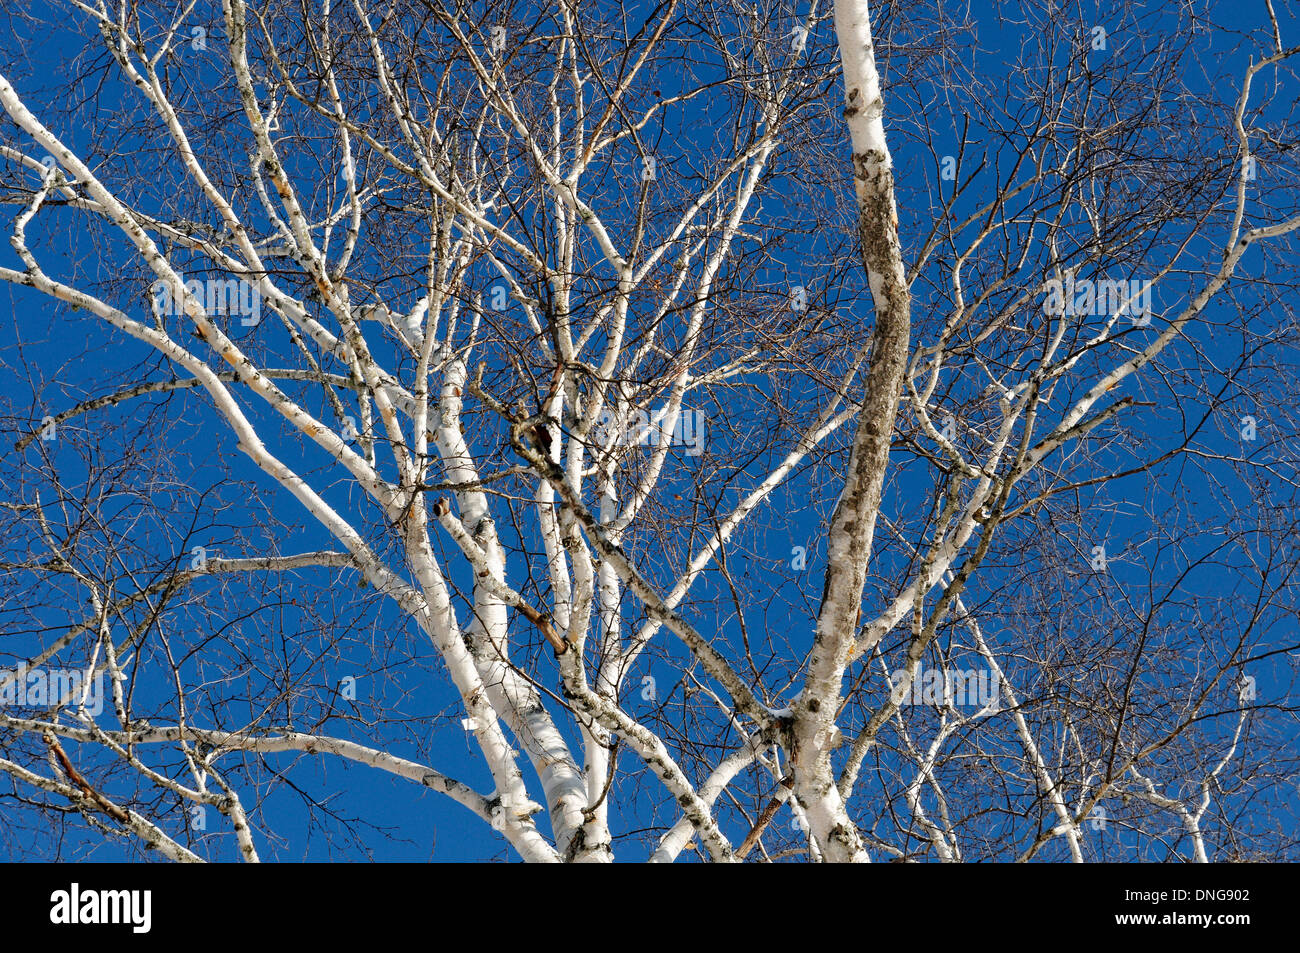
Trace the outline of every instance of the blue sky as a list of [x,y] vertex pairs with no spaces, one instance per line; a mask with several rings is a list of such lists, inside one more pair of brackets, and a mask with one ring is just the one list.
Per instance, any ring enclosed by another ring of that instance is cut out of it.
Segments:
[[[1295,344],[1290,244],[1248,256],[1242,271],[1260,283],[1237,282],[1164,358],[1164,372],[1126,382],[1120,393],[1143,403],[1093,460],[1117,472],[1176,443],[1191,428],[1203,453],[1240,454],[1240,419],[1255,415],[1262,436],[1247,452],[1271,466],[1272,484],[1229,460],[1178,456],[1150,471],[1078,491],[1078,529],[1060,533],[1034,516],[1013,525],[967,595],[988,616],[987,637],[1013,657],[1017,645],[1063,645],[1055,676],[1083,684],[1105,648],[1150,636],[1153,656],[1134,676],[1156,698],[1197,667],[1221,662],[1261,584],[1273,594],[1247,642],[1260,697],[1288,709],[1294,689],[1295,600],[1292,590]],[[352,738],[428,764],[487,793],[493,784],[461,723],[464,712],[424,636],[391,605],[360,588],[353,573],[317,570],[274,582],[244,575],[191,587],[146,639],[140,656],[155,672],[175,647],[185,682],[205,685],[205,723],[283,726]],[[219,557],[339,547],[247,462],[198,394],[148,396],[66,426],[63,439],[16,454],[7,438],[2,473],[10,497],[28,499],[52,473],[102,521],[90,534],[116,546],[80,552],[87,566],[111,567],[110,549],[149,580],[189,561],[196,545]],[[899,182],[900,229],[909,262],[954,183],[941,177],[941,163],[970,128],[959,179],[972,181],[953,206],[958,218],[988,201],[1022,146],[1013,123],[1026,77],[1006,68],[1018,54],[1039,67],[1065,54],[1040,16],[1018,23],[1008,4],[972,3],[970,32],[956,31],[943,56],[915,52],[926,24],[893,11],[882,15],[877,35],[886,52],[886,124]],[[243,791],[268,790],[259,845],[266,859],[518,860],[471,814],[441,795],[340,759],[281,755],[237,773]],[[811,637],[825,556],[821,535],[838,492],[848,434],[841,434],[751,518],[737,540],[729,573],[749,588],[738,610],[722,573],[707,573],[694,590],[685,616],[740,656],[751,626],[769,641],[764,677],[774,705],[786,699]],[[1127,15],[1072,6],[1071,30],[1104,23],[1109,46],[1094,56],[1100,73],[1107,55],[1122,50],[1138,65],[1106,83],[1156,83],[1169,38],[1190,32],[1202,73],[1183,76],[1187,117],[1177,139],[1165,127],[1121,144],[1132,151],[1115,188],[1157,202],[1181,151],[1234,163],[1223,118],[1190,102],[1197,95],[1228,100],[1266,21],[1255,11],[1238,25],[1228,3],[1180,8],[1153,2]],[[28,291],[5,285],[0,300],[0,401],[9,435],[146,368],[153,380],[171,373],[144,348],[94,319]],[[870,305],[856,269],[825,262],[852,247],[847,171],[807,177],[798,155],[778,156],[757,226],[772,242],[737,290],[778,303],[797,282],[837,321],[869,327]],[[680,453],[662,493],[715,509],[735,491],[712,491],[693,501],[697,479],[738,460],[742,477],[761,478],[775,458],[756,449],[773,383],[764,379],[710,407],[705,458]],[[149,280],[106,235],[66,209],[50,209],[32,239],[48,270],[103,279],[113,300],[142,314]],[[64,77],[97,62],[72,30],[29,33],[15,20],[0,34],[7,75],[35,112],[62,101]],[[709,716],[683,692],[681,645],[660,637],[627,677],[624,710],[667,733]],[[670,190],[689,191],[695,152],[720,149],[729,100],[721,92],[672,111],[653,137]],[[640,859],[677,816],[674,804],[625,750],[612,819],[620,859]],[[0,664],[9,668],[78,614],[83,594],[68,586],[47,604],[27,607],[19,591],[5,592]],[[130,106],[121,125],[87,128],[88,106],[50,125],[78,147],[117,142],[105,170],[157,169],[153,131]],[[933,466],[900,440],[886,489],[885,514],[901,526],[922,526],[933,506]],[[1288,781],[1239,787],[1226,810],[1252,831],[1280,824],[1284,842],[1295,833],[1296,788]],[[1130,332],[1140,343],[1199,285],[1223,229],[1210,227],[1184,251],[1185,268],[1155,289],[1156,326]],[[37,851],[95,860],[138,858],[137,849],[73,828],[37,838]],[[848,158],[837,84],[819,89],[805,111],[810,128],[825,131],[827,155]],[[881,604],[912,556],[889,532],[880,535],[865,610]],[[936,269],[913,285],[917,340],[929,341],[949,291]],[[632,541],[650,577],[669,585],[674,561],[650,558],[657,545],[683,554],[699,537],[681,524],[663,538]],[[1285,712],[1251,723],[1258,741],[1281,750],[1278,771],[1294,779],[1294,724]],[[271,449],[323,475],[326,461],[274,429],[271,413],[249,403]],[[175,718],[171,684],[145,676],[136,687],[135,704],[159,722]],[[1296,206],[1294,166],[1262,164],[1259,189],[1281,208]],[[536,536],[515,539],[503,519],[511,578],[542,574]],[[1260,124],[1288,124],[1294,104],[1283,81],[1259,84]],[[1005,828],[995,787],[970,791],[964,806],[992,838]],[[204,857],[236,859],[224,820],[212,813],[207,832],[190,831]],[[1185,237],[1175,226],[1135,254],[1132,277],[1143,277]],[[291,348],[282,326],[266,322],[234,335],[263,355]],[[330,474],[322,495],[343,513],[367,511],[355,486]],[[892,811],[865,780],[854,810],[868,832]],[[1060,691],[1036,666],[1007,661],[1007,670],[1030,693]],[[519,636],[556,692],[559,678],[536,633],[519,623]],[[1132,855],[1131,835],[1118,824],[1099,839],[1099,859]],[[808,41],[814,61],[835,59],[832,25],[823,21]],[[214,61],[197,55],[184,78],[194,96],[216,75]],[[612,205],[627,201],[612,164],[591,188]],[[1129,608],[1133,621],[1094,628],[1103,596]],[[110,69],[96,90],[100,104],[130,101]],[[40,550],[31,535],[3,540],[5,559]],[[174,835],[186,829],[181,808],[167,802],[159,823]],[[90,479],[84,458],[102,446],[115,465]],[[1098,544],[1111,556],[1107,574],[1088,573],[1085,556]],[[1300,39],[1300,16],[1279,7],[1282,36]],[[1159,859],[1180,848],[1175,840],[1145,844],[1142,859]],[[973,376],[954,385],[954,405],[972,399],[980,384]],[[1058,561],[1075,559],[1081,568],[1069,585],[1056,578]],[[728,836],[744,837],[745,820],[733,811],[722,818]],[[781,392],[789,401],[818,389],[796,378]],[[322,157],[302,153],[293,171],[309,178]],[[1232,732],[1232,717],[1206,724],[1209,739]],[[154,198],[170,202],[176,183],[159,176]],[[365,251],[367,267],[383,265],[387,251],[380,244]],[[624,600],[625,628],[644,617],[637,603]],[[246,147],[231,130],[218,130],[233,155]],[[470,576],[453,560],[452,582],[467,590]],[[117,778],[105,789],[130,799],[130,782]],[[657,681],[654,704],[640,696],[645,676]],[[509,368],[504,354],[484,354],[493,372]],[[399,275],[385,290],[400,297],[411,283]],[[762,804],[752,782],[743,785],[746,806]],[[894,763],[886,752],[871,770],[887,776]],[[857,702],[846,709],[845,726],[861,725]],[[697,48],[699,76],[718,67]],[[654,81],[669,96],[676,80],[667,73]],[[807,548],[806,569],[791,565],[797,547]],[[276,698],[267,710],[253,709],[248,698]],[[573,747],[581,748],[570,720],[560,719]],[[970,655],[954,635],[950,659]],[[723,723],[709,737],[734,744]],[[0,263],[14,268],[18,258],[5,246]],[[399,273],[412,256],[390,254]]]

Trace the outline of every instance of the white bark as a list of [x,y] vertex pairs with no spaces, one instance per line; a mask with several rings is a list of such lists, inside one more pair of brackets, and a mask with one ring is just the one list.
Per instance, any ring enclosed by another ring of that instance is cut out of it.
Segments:
[[861,250],[874,305],[875,324],[863,398],[843,491],[831,519],[827,542],[828,560],[823,598],[803,689],[794,708],[792,736],[795,793],[808,818],[811,833],[828,861],[866,861],[867,853],[834,782],[831,754],[843,677],[853,649],[866,575],[910,340],[910,298],[899,245],[891,159],[885,136],[883,92],[876,66],[869,7],[867,0],[836,0],[834,17],[845,81],[845,116],[851,135]]

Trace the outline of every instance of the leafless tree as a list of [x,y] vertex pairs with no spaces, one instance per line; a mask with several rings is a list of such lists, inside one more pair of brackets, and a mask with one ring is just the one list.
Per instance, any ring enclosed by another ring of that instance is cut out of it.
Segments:
[[1297,804],[1291,661],[1296,650],[1294,272],[1300,181],[1293,151],[1300,25],[1271,4],[991,3],[956,15],[949,4],[525,3],[60,0],[10,10],[0,45],[0,182],[13,254],[0,267],[14,306],[4,339],[0,759],[11,855],[82,855],[109,841],[177,860],[382,855],[387,839],[426,842],[429,822],[476,814],[478,853],[536,861],[703,860],[1247,859],[1290,856]]

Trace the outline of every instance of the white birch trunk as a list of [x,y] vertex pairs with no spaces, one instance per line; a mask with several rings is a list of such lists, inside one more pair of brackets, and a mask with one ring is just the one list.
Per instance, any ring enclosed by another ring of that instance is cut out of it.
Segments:
[[851,135],[861,248],[874,306],[875,322],[863,401],[843,492],[830,524],[825,588],[804,688],[793,710],[792,746],[796,796],[805,811],[812,836],[828,861],[863,861],[869,859],[835,784],[830,755],[836,736],[835,715],[839,707],[842,679],[853,647],[865,579],[909,344],[910,302],[898,238],[891,160],[884,133],[882,91],[875,60],[867,0],[836,0],[835,23],[842,58],[846,100],[845,118]]

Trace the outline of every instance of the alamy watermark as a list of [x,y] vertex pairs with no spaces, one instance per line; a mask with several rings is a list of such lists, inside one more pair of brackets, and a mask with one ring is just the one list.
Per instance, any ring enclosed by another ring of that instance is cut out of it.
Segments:
[[73,882],[67,890],[56,890],[50,896],[51,907],[49,917],[53,925],[78,925],[82,924],[103,925],[129,925],[136,934],[150,933],[151,927],[152,890],[106,890],[82,889],[79,883]]
[[903,684],[907,672],[900,668],[891,675],[891,696],[898,705],[969,706],[981,709],[990,708],[994,711],[999,710],[1000,684],[996,676],[987,671],[963,669],[925,669],[919,666],[909,685]]
[[698,456],[703,453],[705,434],[705,416],[700,410],[680,409],[676,415],[669,415],[667,406],[652,414],[640,409],[629,410],[621,426],[618,415],[607,409],[603,411],[594,431],[595,440],[602,446],[684,446],[687,456]]
[[[257,326],[261,320],[260,293],[253,283],[243,279],[185,279],[181,276],[186,293],[202,306],[208,315],[225,315],[240,316],[240,323],[246,327]],[[184,313],[183,302],[177,300],[172,282],[160,279],[150,286],[155,310],[159,315],[175,315]]]
[[1151,282],[1138,280],[1078,279],[1069,274],[1065,280],[1049,279],[1044,286],[1046,297],[1042,306],[1046,314],[1056,316],[1113,316],[1130,315],[1135,326],[1150,325],[1152,312]]
[[16,670],[0,670],[0,707],[33,709],[66,708],[78,709],[84,702],[86,712],[93,717],[100,715],[104,708],[103,673],[99,672],[87,680],[85,670],[70,668],[28,668],[21,664]]

